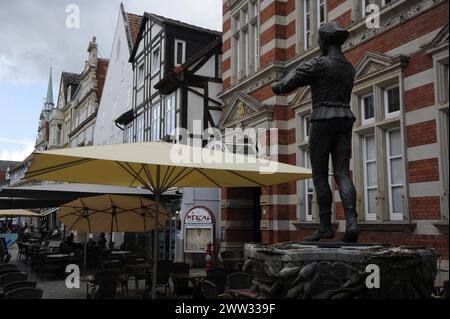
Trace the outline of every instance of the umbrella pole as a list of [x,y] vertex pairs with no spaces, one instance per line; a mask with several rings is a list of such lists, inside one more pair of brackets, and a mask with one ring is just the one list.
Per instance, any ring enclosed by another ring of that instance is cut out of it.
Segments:
[[[155,226],[154,230],[153,249],[153,258],[152,281],[152,299],[156,299],[156,291],[157,271],[157,267],[159,244],[159,227],[160,195],[161,191],[158,189],[154,191],[155,197],[156,209]],[[160,167],[158,164],[156,174],[156,184],[159,188],[160,182]]]

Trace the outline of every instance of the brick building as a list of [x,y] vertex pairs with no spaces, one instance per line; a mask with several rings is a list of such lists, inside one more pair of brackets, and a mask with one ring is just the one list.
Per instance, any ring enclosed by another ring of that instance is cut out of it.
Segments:
[[[361,228],[360,242],[381,242],[435,247],[444,258],[448,258],[448,128],[449,124],[448,79],[448,0],[371,0],[223,0],[223,90],[221,97],[224,103],[224,110],[219,125],[221,129],[238,127],[276,128],[278,133],[269,150],[276,146],[278,152],[265,154],[281,162],[308,167],[308,120],[311,110],[311,98],[309,88],[302,88],[288,96],[273,96],[270,83],[279,79],[298,64],[320,54],[317,44],[318,27],[327,21],[337,20],[350,31],[350,37],[344,47],[347,58],[354,64],[357,73],[352,100],[352,110],[357,118],[354,128],[351,168],[358,195],[357,203]],[[318,214],[312,181],[302,181],[260,189],[226,189],[222,191],[222,249],[238,249],[244,242],[261,240],[266,243],[301,240],[318,226]],[[343,232],[345,225],[344,214],[337,189],[334,184],[334,207],[333,216],[338,232]],[[367,28],[365,7],[372,3],[380,8],[380,25],[375,28]]]

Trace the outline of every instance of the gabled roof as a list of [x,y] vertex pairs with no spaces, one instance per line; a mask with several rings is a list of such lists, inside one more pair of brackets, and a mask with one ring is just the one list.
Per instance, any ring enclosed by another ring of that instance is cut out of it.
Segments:
[[169,24],[184,28],[190,29],[196,31],[208,33],[219,36],[223,35],[222,34],[222,32],[205,28],[200,27],[180,21],[169,18],[159,15],[152,13],[147,13],[147,11],[144,15],[145,17],[149,17],[153,18],[163,24]]
[[17,161],[10,161],[0,160],[0,171],[5,171],[9,168],[12,168],[17,166],[21,164],[21,162]]
[[97,93],[98,101],[100,101],[106,79],[107,72],[109,64],[109,59],[104,59],[100,58],[98,59],[97,74]]
[[136,42],[139,31],[142,21],[143,17],[135,14],[130,13],[126,13],[127,15],[129,32],[130,32],[132,43],[132,48]]
[[80,74],[68,72],[64,72],[64,70],[61,75],[61,80],[63,81],[63,85],[66,87],[68,87],[70,85],[78,85],[80,82]]
[[130,53],[131,53],[133,49],[137,39],[138,35],[142,22],[143,17],[140,15],[138,15],[126,12],[123,3],[121,3],[120,8],[121,13],[125,24],[125,30],[127,38],[128,45]]
[[149,19],[157,22],[163,25],[171,25],[199,32],[210,34],[218,37],[222,35],[222,32],[214,30],[203,28],[177,20],[172,19],[161,16],[156,14],[145,12],[143,17],[137,37],[132,50],[130,56],[129,62],[132,62],[137,50],[138,45],[137,41],[141,36],[145,28],[145,24]]
[[[76,73],[66,72],[63,71],[61,74],[60,84],[60,88],[62,87],[64,91],[64,96],[67,96],[67,90],[69,86],[74,86],[75,88],[76,89],[72,89],[70,98],[72,99],[77,88],[80,82],[80,79],[81,75]],[[60,97],[58,94],[58,100],[57,105],[59,105],[59,101]]]

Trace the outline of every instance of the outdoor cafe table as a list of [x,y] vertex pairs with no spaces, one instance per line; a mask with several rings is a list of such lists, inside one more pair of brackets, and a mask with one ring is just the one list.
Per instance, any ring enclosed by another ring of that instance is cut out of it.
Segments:
[[130,251],[111,251],[111,255],[117,255],[122,256],[133,253]]
[[48,259],[64,259],[72,256],[72,254],[50,254],[46,256]]
[[173,276],[179,278],[186,279],[192,282],[194,290],[194,294],[198,293],[199,286],[201,281],[207,277],[207,274],[205,269],[201,268],[193,268],[195,269],[190,269],[189,273],[174,273]]

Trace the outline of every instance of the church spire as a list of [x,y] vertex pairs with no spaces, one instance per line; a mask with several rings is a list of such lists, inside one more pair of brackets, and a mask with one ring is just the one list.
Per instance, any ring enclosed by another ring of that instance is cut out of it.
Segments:
[[50,72],[48,86],[46,98],[44,104],[45,104],[44,107],[46,110],[49,110],[53,108],[54,106],[53,97],[53,93],[52,74],[52,65],[50,68]]

